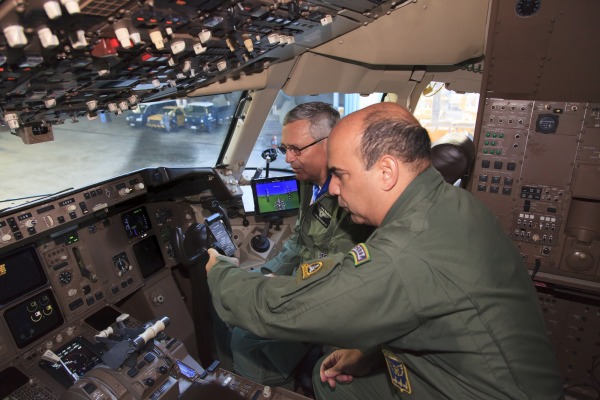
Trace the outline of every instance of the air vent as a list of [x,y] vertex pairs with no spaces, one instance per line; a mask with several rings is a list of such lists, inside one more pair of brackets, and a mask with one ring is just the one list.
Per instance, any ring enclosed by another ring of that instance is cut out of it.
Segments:
[[83,14],[99,16],[103,17],[107,17],[113,14],[117,10],[123,7],[123,1],[113,0],[88,0],[81,3],[80,6],[81,11]]

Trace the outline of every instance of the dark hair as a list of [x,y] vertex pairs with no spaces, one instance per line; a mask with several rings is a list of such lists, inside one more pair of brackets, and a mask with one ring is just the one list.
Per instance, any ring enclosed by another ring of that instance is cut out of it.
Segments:
[[374,164],[378,160],[385,154],[389,154],[408,164],[413,164],[416,168],[418,161],[431,160],[431,142],[427,130],[419,125],[412,124],[403,117],[387,112],[374,112],[367,116],[364,121],[364,130],[359,151],[362,158],[366,170],[369,170]]
[[301,120],[310,120],[309,134],[316,140],[329,136],[331,131],[340,118],[339,112],[329,104],[322,102],[309,102],[298,105],[289,111],[284,118],[283,123],[284,126],[291,123]]

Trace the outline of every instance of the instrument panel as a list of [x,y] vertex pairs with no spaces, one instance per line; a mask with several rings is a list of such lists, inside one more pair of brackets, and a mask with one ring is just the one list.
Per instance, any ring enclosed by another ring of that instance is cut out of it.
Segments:
[[[186,229],[198,220],[203,220],[202,207],[182,200],[189,191],[203,193],[213,205],[216,198],[226,201],[242,190],[231,179],[223,180],[231,174],[213,169],[159,169],[138,171],[84,188],[64,193],[4,211],[0,215],[4,240],[0,246],[0,365],[3,383],[0,392],[3,396],[32,396],[43,399],[56,399],[73,385],[73,373],[80,377],[94,373],[106,383],[89,392],[92,386],[82,384],[73,390],[85,396],[102,393],[118,381],[141,393],[155,393],[155,398],[169,398],[179,392],[171,370],[159,362],[140,364],[137,373],[104,368],[94,336],[115,322],[115,318],[124,313],[121,306],[145,317],[154,318],[157,313],[171,313],[173,329],[182,337],[170,343],[177,348],[183,343],[195,345],[190,316],[170,269],[178,267],[173,242],[176,228]],[[43,358],[47,350],[57,354],[70,371]],[[140,324],[132,317],[127,324],[126,329],[139,328]],[[179,358],[190,357],[186,350],[177,350]],[[206,379],[213,380],[222,375],[218,374]]]
[[596,103],[519,100],[488,98],[483,109],[477,154],[470,190],[491,209],[520,251],[529,269],[542,280],[593,291],[600,291],[600,202],[600,192],[596,183],[600,164],[600,104]]
[[6,248],[24,239],[33,237],[51,231],[53,232],[74,222],[78,222],[88,216],[104,212],[110,207],[143,194],[147,192],[144,180],[138,172],[113,181],[107,182],[93,186],[81,191],[76,191],[61,195],[51,196],[37,207],[19,208],[21,211],[0,216],[0,249]]
[[[18,221],[18,229],[3,231],[11,237],[0,246],[0,398],[72,399],[105,398],[133,393],[140,398],[169,399],[192,397],[216,388],[237,392],[244,398],[256,398],[265,394],[278,399],[305,399],[302,395],[279,388],[266,387],[219,368],[218,361],[209,366],[200,366],[192,356],[201,344],[197,343],[189,310],[180,285],[189,285],[182,277],[174,246],[176,227],[185,230],[197,221],[204,221],[221,205],[241,205],[241,190],[229,171],[221,169],[171,169],[160,168],[139,171],[78,190],[68,192],[0,212],[0,221]],[[233,238],[241,243],[243,235],[237,230]],[[28,224],[40,228],[30,231],[21,229]],[[138,318],[154,321],[142,324]],[[156,328],[162,324],[160,335]]]
[[[46,349],[55,349],[78,333],[83,319],[109,304],[116,304],[134,293],[160,272],[177,265],[172,243],[175,227],[185,229],[196,220],[196,210],[187,202],[167,200],[148,201],[158,190],[148,189],[149,176],[155,176],[156,171],[144,171],[124,176],[93,186],[4,212],[0,217],[5,228],[15,220],[15,229],[3,229],[3,234],[10,237],[0,247],[0,365],[7,364],[12,359],[38,355]],[[209,169],[200,171],[200,185],[205,185],[210,175],[210,182],[218,188],[220,179],[212,179],[220,175]],[[35,226],[35,230],[22,229],[28,225]]]

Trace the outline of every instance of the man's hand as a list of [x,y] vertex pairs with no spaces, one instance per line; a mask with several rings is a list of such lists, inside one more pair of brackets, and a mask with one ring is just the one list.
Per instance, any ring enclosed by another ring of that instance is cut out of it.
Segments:
[[221,260],[226,261],[239,267],[239,261],[237,258],[229,257],[219,254],[218,251],[210,247],[208,250],[209,259],[205,267],[208,275],[213,266]]
[[348,383],[352,381],[354,376],[360,376],[365,375],[371,371],[371,367],[360,350],[356,349],[341,349],[333,352],[322,362],[320,369],[320,377],[322,382],[327,382],[332,389],[336,386],[336,382],[343,383]]

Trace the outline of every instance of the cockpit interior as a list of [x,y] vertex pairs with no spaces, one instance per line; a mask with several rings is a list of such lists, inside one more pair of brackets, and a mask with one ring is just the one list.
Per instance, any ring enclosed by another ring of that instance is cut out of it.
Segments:
[[600,399],[600,100],[599,3],[594,0],[134,0],[6,0],[0,3],[0,390],[0,399],[177,399],[226,398],[207,390],[227,390],[243,399],[300,399],[312,397],[298,385],[289,388],[264,386],[235,374],[216,355],[205,280],[193,267],[198,255],[197,226],[208,225],[212,239],[224,252],[239,259],[241,268],[253,271],[276,254],[293,231],[297,215],[293,207],[276,219],[268,218],[256,198],[256,187],[294,174],[278,151],[283,115],[297,104],[319,100],[333,105],[343,116],[370,104],[389,100],[407,107],[429,131],[435,164],[448,183],[460,186],[488,206],[518,250],[535,286],[569,399]]

